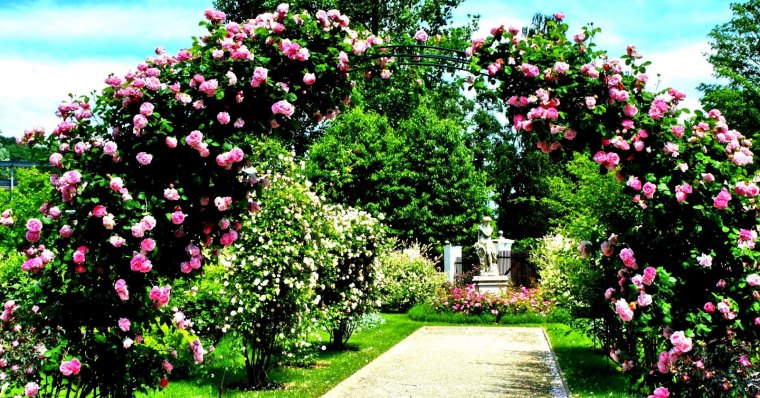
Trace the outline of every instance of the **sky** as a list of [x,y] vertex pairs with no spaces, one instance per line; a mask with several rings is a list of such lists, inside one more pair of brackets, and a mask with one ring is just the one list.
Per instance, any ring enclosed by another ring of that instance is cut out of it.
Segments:
[[[55,116],[57,105],[72,93],[79,96],[104,87],[104,79],[111,73],[123,75],[153,53],[157,45],[172,53],[192,45],[192,36],[200,36],[204,30],[198,26],[204,10],[212,7],[212,0],[77,0],[0,0],[0,129],[3,135],[17,137],[27,129],[40,126],[50,133],[58,122]],[[513,0],[465,0],[454,13],[455,23],[464,23],[469,15],[480,14],[481,35],[497,25],[528,26],[534,13],[552,14],[559,11],[564,13],[572,35],[590,22],[602,29],[595,42],[613,57],[623,55],[628,44],[635,45],[644,58],[653,62],[648,71],[651,90],[658,84],[657,73],[661,75],[658,88],[675,87],[687,93],[684,107],[699,107],[697,85],[703,82],[716,82],[703,54],[709,51],[708,33],[715,26],[729,21],[732,15],[727,0],[535,0],[528,2]],[[350,15],[352,10],[340,10]]]

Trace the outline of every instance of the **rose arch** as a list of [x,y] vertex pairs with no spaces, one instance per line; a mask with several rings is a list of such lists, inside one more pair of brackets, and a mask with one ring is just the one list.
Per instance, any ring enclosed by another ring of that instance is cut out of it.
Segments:
[[[62,121],[48,138],[39,130],[28,131],[22,140],[30,145],[44,140],[55,148],[49,162],[56,168],[50,198],[39,217],[27,221],[18,241],[27,258],[21,269],[32,274],[39,294],[27,302],[9,301],[5,305],[0,325],[9,325],[14,317],[33,316],[40,332],[60,340],[55,351],[40,354],[39,365],[55,388],[76,388],[79,394],[131,395],[135,389],[154,388],[170,371],[171,354],[139,340],[171,300],[171,279],[198,271],[209,257],[247,232],[240,224],[243,213],[259,211],[258,193],[267,179],[252,166],[251,146],[264,135],[294,140],[308,126],[336,116],[350,101],[352,80],[369,74],[389,78],[395,66],[384,39],[351,31],[347,17],[337,11],[297,14],[285,7],[243,23],[226,22],[224,13],[206,12],[208,33],[188,49],[171,56],[159,50],[125,77],[110,76],[98,96],[74,98],[58,107]],[[729,127],[718,110],[690,114],[677,106],[685,95],[674,89],[647,91],[646,65],[632,45],[617,59],[595,49],[592,39],[598,30],[589,28],[568,37],[568,27],[557,14],[543,33],[523,38],[515,28],[496,27],[487,39],[475,40],[465,52],[472,75],[465,85],[500,101],[515,131],[540,137],[539,149],[545,152],[565,150],[588,152],[604,172],[614,172],[630,193],[637,215],[604,236],[590,236],[579,251],[610,270],[607,297],[611,310],[607,322],[611,339],[611,356],[645,390],[686,396],[704,393],[740,395],[757,393],[757,339],[760,328],[760,296],[755,247],[757,186],[751,139]],[[185,333],[187,351],[199,363],[205,351],[200,341]],[[372,59],[376,69],[352,74],[352,66]],[[140,344],[126,346],[125,337]]]

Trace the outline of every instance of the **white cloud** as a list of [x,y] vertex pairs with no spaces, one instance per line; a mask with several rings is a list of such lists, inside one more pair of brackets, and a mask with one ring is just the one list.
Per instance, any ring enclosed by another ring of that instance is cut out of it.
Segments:
[[111,72],[122,76],[130,67],[136,65],[136,60],[112,59],[80,59],[72,61],[57,60],[53,62],[41,60],[15,59],[0,59],[0,70],[6,71],[14,78],[5,80],[4,89],[0,91],[0,128],[5,136],[19,136],[27,129],[38,126],[44,127],[48,133],[59,123],[55,115],[58,104],[67,99],[69,94],[80,95],[88,94],[95,89],[105,87],[104,80]]

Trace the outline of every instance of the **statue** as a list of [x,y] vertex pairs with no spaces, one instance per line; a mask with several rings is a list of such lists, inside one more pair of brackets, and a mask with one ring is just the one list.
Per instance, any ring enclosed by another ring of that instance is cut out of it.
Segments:
[[480,275],[498,275],[497,256],[496,249],[491,238],[491,235],[493,231],[491,224],[492,219],[486,215],[478,227],[478,240],[475,246],[476,252],[479,258],[481,268]]

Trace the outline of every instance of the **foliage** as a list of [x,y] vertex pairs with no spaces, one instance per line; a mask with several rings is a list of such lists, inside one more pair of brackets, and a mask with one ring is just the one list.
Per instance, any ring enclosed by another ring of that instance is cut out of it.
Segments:
[[[38,215],[42,206],[49,200],[51,188],[49,187],[50,173],[42,169],[36,168],[20,168],[15,171],[18,185],[12,190],[0,190],[0,209],[11,209],[12,213],[11,219],[14,223],[23,222]],[[16,253],[16,244],[19,239],[23,239],[24,232],[17,229],[6,229],[4,233],[0,235],[0,253],[5,253],[9,255]]]
[[732,19],[728,22],[713,28],[709,35],[711,52],[707,54],[707,59],[713,67],[713,76],[727,82],[727,84],[701,84],[698,88],[705,94],[700,100],[705,109],[721,108],[726,119],[731,126],[753,137],[760,131],[760,103],[757,98],[760,93],[760,55],[757,51],[760,29],[757,24],[760,14],[760,1],[750,0],[730,4],[733,15]]
[[380,258],[382,277],[380,289],[380,298],[383,311],[400,312],[405,312],[414,305],[428,302],[433,296],[436,289],[443,284],[445,277],[437,272],[435,268],[436,259],[429,259],[430,247],[416,243],[404,249],[398,248],[387,252]]
[[[695,112],[691,119],[681,118],[687,111],[677,108],[684,95],[674,88],[655,93],[646,90],[646,63],[631,45],[619,60],[596,50],[592,38],[600,30],[588,27],[569,38],[562,13],[546,23],[546,32],[518,39],[519,32],[502,27],[493,28],[491,37],[474,41],[469,51],[473,54],[472,70],[486,75],[472,82],[477,91],[494,91],[507,106],[506,114],[516,131],[535,138],[541,152],[553,153],[563,149],[581,152],[589,151],[602,172],[614,172],[619,180],[627,182],[626,193],[639,205],[634,223],[629,219],[609,226],[614,234],[583,244],[584,253],[603,265],[608,289],[606,296],[617,314],[604,326],[611,343],[613,358],[637,383],[637,389],[688,396],[709,394],[738,396],[757,393],[754,378],[758,364],[757,335],[760,331],[753,321],[760,313],[754,294],[757,286],[754,245],[756,238],[755,197],[759,192],[754,182],[753,141],[730,128],[720,111]],[[703,309],[708,302],[721,308],[712,312]]]
[[356,109],[344,115],[329,127],[322,138],[310,149],[307,173],[319,192],[323,192],[330,200],[363,208],[373,214],[383,213],[391,234],[405,241],[418,240],[425,243],[441,243],[446,240],[456,242],[470,239],[472,227],[487,210],[488,189],[485,185],[485,175],[475,169],[472,163],[472,152],[464,145],[462,128],[450,120],[439,119],[428,107],[419,107],[411,118],[401,121],[396,129],[392,128],[385,117]]
[[[378,42],[350,31],[346,19],[336,12],[314,16],[289,13],[286,7],[244,24],[226,23],[223,12],[206,11],[208,33],[174,57],[160,50],[124,77],[108,76],[105,89],[92,97],[73,98],[58,107],[62,121],[44,142],[59,151],[50,156],[50,163],[59,169],[51,180],[55,189],[41,219],[30,219],[20,247],[28,257],[21,269],[30,270],[43,296],[38,302],[45,326],[64,331],[58,347],[67,355],[47,364],[45,374],[58,376],[51,380],[76,396],[99,395],[129,395],[166,384],[168,344],[192,338],[180,327],[176,331],[166,306],[171,297],[171,279],[199,268],[204,259],[199,247],[204,246],[209,254],[236,241],[241,213],[263,205],[254,199],[260,177],[245,166],[252,152],[250,146],[260,135],[271,135],[297,144],[302,125],[323,117],[333,117],[350,94],[351,84],[346,77],[354,42],[360,42],[365,50]],[[199,339],[188,346],[173,347],[201,362],[205,351]],[[42,140],[42,130],[28,130],[21,141],[32,145]],[[165,324],[173,329],[152,341],[137,338],[151,331],[162,331]],[[131,328],[121,327],[121,318],[131,321]],[[13,378],[9,382],[15,386],[20,382]]]

